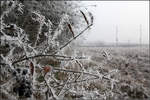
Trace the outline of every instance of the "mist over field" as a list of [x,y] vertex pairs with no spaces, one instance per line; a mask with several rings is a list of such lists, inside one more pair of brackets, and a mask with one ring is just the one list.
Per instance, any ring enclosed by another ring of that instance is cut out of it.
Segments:
[[[140,34],[141,34],[142,43],[145,44],[149,44],[149,1],[92,1],[82,1],[86,4],[87,2],[87,5],[92,5],[88,8],[93,14],[95,19],[93,27],[88,34],[86,39],[88,40],[86,41],[101,41],[111,43],[115,43],[116,41],[116,30],[117,32],[118,41],[121,43],[126,43],[130,42],[131,44],[134,43],[139,44]],[[92,6],[95,5],[96,5],[96,7]]]
[[150,100],[150,64],[149,41],[149,1],[74,1],[62,1],[40,0],[14,0],[16,1],[8,0],[0,1],[1,5],[0,24],[1,28],[0,29],[0,100]]

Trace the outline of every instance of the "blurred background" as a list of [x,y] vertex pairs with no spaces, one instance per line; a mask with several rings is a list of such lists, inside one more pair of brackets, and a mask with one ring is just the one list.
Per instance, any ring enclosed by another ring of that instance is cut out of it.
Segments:
[[149,1],[82,1],[87,7],[88,5],[88,10],[90,10],[93,14],[95,19],[93,28],[86,34],[85,35],[86,42],[85,40],[84,43],[90,42],[97,42],[114,43],[119,42],[117,43],[138,44],[149,44]]

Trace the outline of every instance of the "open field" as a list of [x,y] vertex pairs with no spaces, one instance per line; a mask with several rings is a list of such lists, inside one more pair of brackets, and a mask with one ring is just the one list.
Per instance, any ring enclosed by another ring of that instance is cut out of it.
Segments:
[[[118,91],[120,92],[113,95],[112,100],[116,100],[114,99],[121,100],[144,100],[150,98],[150,62],[149,47],[141,47],[143,48],[137,47],[78,47],[77,50],[78,55],[83,56],[89,56],[90,62],[88,62],[88,64],[89,66],[94,68],[96,66],[102,68],[103,70],[102,72],[115,69],[118,69],[117,77],[115,77],[119,80],[119,84],[118,82],[117,85],[116,91]],[[86,66],[87,66],[85,62],[82,63]],[[102,83],[97,83],[97,85],[100,85]],[[118,93],[122,92],[121,93],[121,94]]]

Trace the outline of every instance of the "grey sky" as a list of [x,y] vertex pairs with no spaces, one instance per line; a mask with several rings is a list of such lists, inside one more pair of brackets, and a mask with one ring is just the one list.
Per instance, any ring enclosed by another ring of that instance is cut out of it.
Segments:
[[119,42],[128,42],[129,39],[131,43],[139,43],[140,32],[139,31],[140,24],[142,24],[142,42],[145,43],[149,43],[149,1],[83,1],[85,4],[90,5],[95,4],[98,6],[96,7],[91,7],[89,8],[95,16],[95,20],[93,28],[87,33],[86,37],[87,41],[100,41],[111,42],[115,42],[115,34],[116,24],[118,27],[118,32]]

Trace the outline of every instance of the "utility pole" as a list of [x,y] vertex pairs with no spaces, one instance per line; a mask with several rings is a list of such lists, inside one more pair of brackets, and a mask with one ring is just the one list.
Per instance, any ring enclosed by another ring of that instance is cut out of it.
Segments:
[[130,40],[128,38],[128,47],[130,47]]
[[118,26],[116,26],[116,48],[118,45]]
[[140,47],[142,46],[142,24],[140,24],[140,28],[139,31],[140,35],[139,39]]

